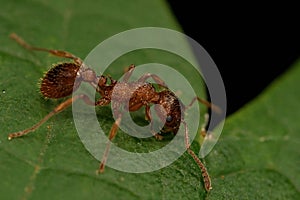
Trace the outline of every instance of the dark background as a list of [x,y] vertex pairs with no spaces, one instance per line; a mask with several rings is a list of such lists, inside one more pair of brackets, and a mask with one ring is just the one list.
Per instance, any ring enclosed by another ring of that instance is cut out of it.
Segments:
[[179,1],[169,0],[168,2],[184,32],[195,40],[206,49],[216,64],[223,78],[227,95],[227,103],[228,115],[236,111],[246,103],[250,101],[258,95],[277,77],[289,68],[300,56],[300,20],[300,16],[298,6],[286,3],[277,5],[273,4],[265,5],[258,4],[232,5],[221,5],[216,3],[213,5],[209,5],[196,1]]

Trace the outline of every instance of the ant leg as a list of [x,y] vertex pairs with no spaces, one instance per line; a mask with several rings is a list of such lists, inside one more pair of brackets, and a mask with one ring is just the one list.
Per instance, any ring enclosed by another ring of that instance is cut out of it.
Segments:
[[29,50],[42,51],[50,53],[53,55],[60,57],[68,58],[73,59],[75,63],[81,66],[83,63],[81,59],[66,51],[54,50],[47,49],[43,48],[37,47],[32,46],[27,43],[20,37],[17,34],[13,33],[11,35],[10,33],[10,38],[11,38],[17,42],[20,45],[25,48]]
[[167,88],[167,86],[163,80],[158,76],[154,74],[148,73],[145,74],[137,80],[139,81],[137,82],[142,82],[144,83],[147,79],[152,78],[160,87]]
[[182,121],[185,127],[185,143],[187,151],[189,154],[194,160],[197,163],[199,168],[200,168],[202,174],[205,190],[208,192],[212,189],[211,182],[209,175],[205,166],[201,161],[198,156],[194,153],[194,151],[190,149],[190,145],[189,141],[188,130],[187,125],[185,121]]
[[[188,109],[194,104],[196,100],[201,103],[205,105],[206,107],[211,109],[213,111],[219,114],[223,113],[222,112],[221,108],[205,100],[198,97],[194,97],[189,105],[184,108],[184,111]],[[201,128],[201,133],[202,137],[205,137],[207,134],[206,126],[208,125],[209,119],[209,115],[207,112],[204,116],[204,120],[205,120]]]
[[201,132],[200,132],[203,138],[205,138],[207,134],[207,129],[206,128],[208,124],[209,120],[209,115],[207,112],[204,116],[204,122],[201,127]]
[[[158,76],[154,74],[146,73],[148,74],[145,74],[141,77],[139,78],[137,82],[141,82],[144,83],[147,79],[152,78],[158,85],[162,87],[167,88],[167,86],[163,80]],[[135,65],[131,64],[128,68],[127,70],[126,68],[126,72],[123,79],[124,82],[128,82],[129,79],[132,74],[134,69],[135,69]]]
[[162,137],[164,136],[160,135],[153,130],[153,125],[152,118],[150,110],[150,106],[148,105],[146,105],[145,110],[145,116],[146,120],[150,121],[150,127],[152,135],[158,140],[162,140],[164,138]]
[[198,97],[194,97],[189,105],[185,107],[185,110],[189,109],[195,102],[196,100],[204,105],[208,108],[209,108],[213,111],[219,114],[223,113],[222,112],[221,108],[205,100]]
[[100,162],[99,170],[98,168],[97,173],[103,173],[104,171],[105,165],[108,157],[109,149],[110,151],[111,140],[116,136],[117,132],[118,129],[121,122],[121,117],[123,116],[119,115],[118,117],[111,128],[109,135],[109,140],[106,146],[105,152],[104,152],[101,163]]
[[131,64],[125,71],[125,73],[123,79],[124,82],[128,82],[129,79],[132,74],[134,69],[135,69],[135,65],[133,64]]
[[81,94],[68,99],[60,104],[52,111],[48,114],[41,120],[38,123],[31,127],[22,131],[17,132],[9,134],[8,136],[8,140],[12,140],[14,138],[20,137],[25,135],[36,130],[38,128],[50,118],[56,114],[62,111],[71,105],[72,103],[73,102],[79,99],[81,99],[86,103],[89,105],[95,105],[95,103],[91,101],[88,97],[88,96]]
[[100,98],[95,104],[95,106],[104,106],[108,105],[111,101],[108,99],[104,98]]

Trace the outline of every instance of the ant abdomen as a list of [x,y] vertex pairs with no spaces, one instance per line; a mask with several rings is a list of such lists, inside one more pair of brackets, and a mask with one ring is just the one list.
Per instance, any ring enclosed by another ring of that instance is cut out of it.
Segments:
[[[78,64],[74,63],[61,63],[56,65],[45,74],[43,78],[41,83],[40,90],[44,97],[49,98],[55,98],[53,99],[65,97],[71,95],[73,91],[73,87],[76,90],[79,86],[80,85],[80,81],[75,81],[77,74],[78,71],[80,67]],[[73,85],[76,84],[75,86]]]

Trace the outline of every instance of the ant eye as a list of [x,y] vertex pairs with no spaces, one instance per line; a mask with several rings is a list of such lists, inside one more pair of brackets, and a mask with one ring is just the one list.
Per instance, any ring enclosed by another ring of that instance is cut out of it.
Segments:
[[173,118],[171,117],[173,116],[169,115],[166,117],[166,122],[171,122]]

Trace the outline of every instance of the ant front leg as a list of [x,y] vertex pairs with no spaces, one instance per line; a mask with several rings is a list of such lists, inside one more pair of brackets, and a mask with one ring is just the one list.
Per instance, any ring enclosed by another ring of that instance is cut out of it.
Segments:
[[57,50],[53,50],[44,48],[36,47],[30,45],[26,42],[20,37],[17,34],[13,33],[11,35],[10,33],[10,38],[11,38],[17,42],[20,45],[25,48],[29,50],[40,51],[42,51],[50,53],[53,55],[60,57],[69,58],[74,60],[74,62],[80,66],[84,63],[82,61],[81,59],[66,51]]
[[152,130],[150,130],[153,136],[158,140],[162,140],[164,138],[162,137],[164,136],[160,135],[154,131],[153,127],[152,114],[151,116],[150,106],[148,105],[146,105],[145,110],[145,115],[146,121],[147,119],[150,123],[150,129]]
[[[198,97],[194,97],[191,102],[190,104],[185,107],[184,106],[184,111],[186,111],[188,109],[197,101],[201,103],[207,107],[207,108],[212,109],[210,110],[219,114],[223,113],[222,112],[221,108],[215,105],[214,104],[207,101]],[[204,116],[204,122],[201,127],[201,134],[204,138],[207,134],[207,132],[206,128],[208,124],[209,120],[209,115],[207,112]]]
[[209,133],[206,128],[208,126],[209,120],[209,114],[207,113],[205,113],[204,117],[204,121],[201,127],[201,134],[204,139],[206,136],[207,135],[211,135],[206,133],[208,132]]
[[186,122],[182,120],[183,125],[184,123],[185,131],[185,143],[187,151],[189,154],[194,160],[197,164],[201,171],[203,179],[205,190],[208,192],[212,189],[210,177],[207,170],[205,166],[201,161],[199,158],[190,147],[188,132],[188,130]]
[[14,138],[20,137],[26,135],[31,132],[35,131],[38,128],[50,118],[56,114],[64,110],[68,107],[75,101],[79,99],[82,99],[86,104],[95,106],[95,103],[91,101],[88,97],[88,96],[81,94],[68,99],[60,104],[52,111],[36,124],[33,126],[29,128],[22,131],[17,132],[9,134],[8,136],[8,140],[12,140]]

